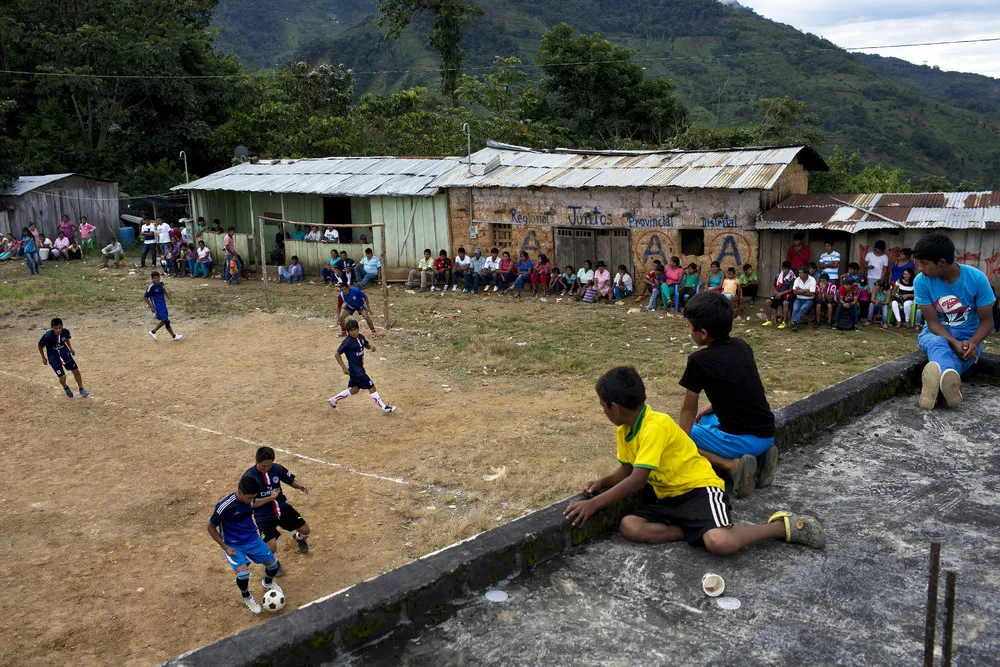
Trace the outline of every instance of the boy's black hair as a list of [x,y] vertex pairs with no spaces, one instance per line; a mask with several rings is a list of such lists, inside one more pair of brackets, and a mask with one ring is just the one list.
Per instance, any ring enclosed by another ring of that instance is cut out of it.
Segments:
[[262,446],[257,449],[255,457],[257,463],[267,460],[275,460],[275,453],[272,447],[266,446]]
[[249,476],[243,476],[240,480],[238,487],[241,492],[247,495],[256,496],[262,490],[259,482],[255,477]]
[[464,247],[459,247],[457,251],[458,252],[462,252],[462,253],[466,252]]
[[364,252],[367,253],[373,253],[373,249],[371,248],[365,248]]
[[231,226],[231,227],[228,228],[228,231],[233,232],[235,232],[235,228]]
[[824,272],[819,274],[818,282],[819,281],[823,281],[824,279],[828,281],[830,280],[830,278],[828,274]]
[[196,221],[203,222],[205,221],[205,218],[203,216],[199,216]]
[[818,271],[818,267],[817,263],[813,262],[811,262],[808,264],[808,268],[811,268]]
[[662,262],[658,259],[654,259],[653,265],[661,265],[662,267]]
[[292,260],[299,261],[299,259],[297,255],[293,255],[291,258]]
[[851,262],[847,265],[849,269],[856,269],[860,270],[860,265],[856,262]]
[[719,292],[702,292],[691,297],[684,309],[684,317],[688,319],[695,330],[704,330],[711,339],[718,340],[727,337],[732,330],[733,312],[731,303]]
[[824,240],[824,245],[830,244],[828,245],[834,246],[834,240],[829,238],[825,239]]
[[797,272],[805,272],[808,276],[808,267],[806,266],[800,266],[797,270]]
[[350,332],[350,331],[359,329],[359,325],[357,320],[348,320],[345,326],[346,331]]
[[603,404],[607,406],[617,404],[626,409],[632,410],[640,408],[645,402],[646,398],[644,383],[635,368],[627,366],[619,366],[610,370],[600,377],[595,385],[596,393]]
[[349,283],[345,282],[341,282],[339,286],[339,288],[343,289],[345,287],[349,289],[351,288],[351,285]]
[[679,266],[680,264],[680,258],[676,256],[672,256],[669,260],[675,263]]
[[497,253],[499,254],[499,249],[496,247],[492,247],[490,251],[492,253],[496,252]]
[[786,260],[787,261],[782,262],[782,268],[785,269],[790,269],[791,267],[791,262]]
[[61,326],[63,325],[63,321],[61,320],[62,319],[57,317],[52,319],[50,323],[50,327]]
[[445,249],[441,249],[439,253],[439,256],[447,256],[448,253],[447,252]]
[[886,244],[884,240],[879,240],[875,242],[874,247],[875,250],[880,250],[885,251],[886,247]]
[[914,245],[913,254],[914,259],[933,262],[935,263],[943,260],[948,264],[953,264],[955,257],[955,247],[953,242],[947,235],[940,233],[933,233],[923,237]]
[[732,266],[731,266],[725,271],[729,272],[736,273],[736,267]]
[[160,274],[159,272],[154,270],[154,271],[151,272],[151,277],[160,276]]
[[902,248],[899,253],[908,257],[912,257],[914,251],[910,248]]
[[743,270],[750,269],[752,270],[753,267],[752,266],[750,263],[747,263],[743,265]]
[[793,238],[792,236],[793,241],[798,240],[804,240],[804,234],[800,232],[793,234]]
[[694,270],[696,273],[698,270],[698,266],[697,264],[693,262],[689,264],[687,268]]
[[432,254],[432,251],[429,249],[425,249],[424,252],[426,254]]

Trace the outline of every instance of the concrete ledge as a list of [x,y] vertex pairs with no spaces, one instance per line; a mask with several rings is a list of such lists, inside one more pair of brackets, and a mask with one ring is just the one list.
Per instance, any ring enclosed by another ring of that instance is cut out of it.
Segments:
[[[446,620],[469,597],[523,569],[529,569],[586,541],[606,535],[635,504],[635,498],[599,512],[583,530],[570,527],[561,512],[573,498],[568,498],[510,523],[438,551],[274,619],[168,661],[165,665],[178,666],[310,665],[325,662],[398,629],[414,630]],[[892,396],[918,389],[920,372],[927,358],[915,351],[776,411],[777,441],[784,448],[804,443],[818,432],[864,412]],[[978,378],[1000,383],[1000,357],[986,354],[977,367]]]

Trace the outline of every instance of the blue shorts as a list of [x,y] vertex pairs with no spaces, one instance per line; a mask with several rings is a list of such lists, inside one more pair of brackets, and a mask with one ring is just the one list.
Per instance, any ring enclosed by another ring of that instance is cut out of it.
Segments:
[[48,361],[50,366],[57,376],[61,377],[65,374],[64,369],[70,371],[74,371],[79,368],[71,355],[67,352],[60,355],[48,355]]
[[774,443],[774,437],[765,438],[752,435],[736,435],[725,432],[719,426],[718,416],[712,412],[702,417],[700,422],[692,427],[690,436],[698,448],[705,450],[726,458],[735,459],[747,454],[759,456],[768,450]]
[[161,321],[168,322],[169,320],[169,316],[166,307],[162,308],[162,309],[157,307],[155,310],[155,315],[156,319]]
[[245,565],[249,565],[251,562],[259,564],[269,564],[277,560],[274,554],[262,539],[259,536],[255,542],[249,542],[240,546],[228,545],[236,551],[236,558],[224,555],[234,571]]

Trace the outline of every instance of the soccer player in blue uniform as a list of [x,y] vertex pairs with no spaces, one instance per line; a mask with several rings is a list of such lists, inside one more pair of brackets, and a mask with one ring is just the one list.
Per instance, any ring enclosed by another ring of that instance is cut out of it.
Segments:
[[280,568],[278,558],[267,546],[258,534],[252,516],[255,507],[275,500],[279,493],[276,489],[263,498],[257,497],[261,490],[260,482],[251,477],[242,477],[234,493],[229,494],[217,503],[207,526],[207,530],[212,539],[222,548],[230,565],[236,573],[236,582],[245,604],[252,613],[259,614],[262,609],[249,591],[250,572],[249,567],[251,561],[265,566],[265,575],[262,582],[265,590],[275,590],[283,594],[281,587],[273,580]]
[[[359,332],[359,326],[356,320],[351,320],[346,323],[347,336],[342,342],[336,354],[336,359],[345,374],[349,376],[348,388],[328,400],[332,408],[336,408],[339,401],[357,393],[362,389],[369,390],[371,397],[382,413],[387,415],[396,411],[396,407],[387,405],[380,396],[373,382],[366,373],[364,367],[364,349],[369,349],[374,352],[376,348],[365,339]],[[344,354],[348,360],[346,366],[343,359]]]
[[73,391],[68,387],[65,370],[71,371],[79,388],[80,397],[86,397],[90,394],[83,388],[81,374],[73,357],[74,352],[70,340],[70,331],[64,327],[61,318],[53,318],[50,323],[51,329],[44,334],[39,341],[38,347],[44,364],[48,365],[53,369],[60,381],[67,397],[72,399]]
[[372,334],[375,334],[375,327],[372,319],[369,313],[369,304],[367,295],[359,287],[353,287],[343,281],[340,286],[341,293],[340,297],[344,305],[340,308],[339,320],[342,335],[346,333],[345,325],[347,321],[348,316],[358,313],[365,319],[369,326]]
[[151,284],[146,288],[144,299],[151,312],[153,312],[159,323],[148,333],[154,340],[158,339],[156,333],[161,327],[166,327],[167,331],[171,334],[173,340],[178,341],[182,339],[183,335],[174,334],[170,325],[168,312],[166,302],[168,295],[165,287],[161,281],[159,271],[153,271],[151,274]]
[[[258,505],[254,510],[254,518],[262,539],[275,554],[279,527],[291,533],[298,546],[300,553],[306,554],[309,550],[307,538],[311,531],[307,523],[291,505],[282,491],[281,482],[308,494],[307,486],[281,465],[274,462],[275,453],[272,447],[262,446],[256,450],[256,465],[250,468],[244,473],[244,477],[253,477],[261,486],[260,497],[269,498],[273,490],[277,490],[278,494],[277,498],[262,505]],[[280,571],[277,576],[281,576],[284,572]]]

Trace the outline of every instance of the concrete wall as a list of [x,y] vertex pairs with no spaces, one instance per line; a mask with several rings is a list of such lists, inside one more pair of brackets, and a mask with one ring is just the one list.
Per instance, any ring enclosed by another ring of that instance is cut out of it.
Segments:
[[10,206],[14,209],[8,212],[8,224],[12,233],[19,237],[22,228],[34,222],[39,230],[52,239],[56,238],[61,217],[65,214],[78,226],[80,216],[86,216],[97,228],[93,233],[96,245],[104,244],[119,227],[119,196],[117,183],[90,179],[74,175],[48,184],[40,188],[15,197],[9,196],[0,198],[3,206]]
[[[684,264],[694,262],[702,268],[702,277],[707,276],[710,261],[719,260],[725,267],[747,262],[756,263],[758,244],[753,225],[761,207],[761,190],[599,188],[575,190],[548,188],[526,189],[489,188],[472,190],[473,219],[471,225],[469,189],[452,189],[448,198],[453,253],[460,245],[470,251],[477,246],[487,249],[494,245],[515,255],[525,249],[534,260],[538,252],[544,252],[558,266],[568,261],[558,256],[554,235],[556,229],[628,230],[631,235],[631,267],[637,274],[651,268],[654,258],[666,262],[673,255],[679,256]],[[686,231],[703,238],[705,251],[701,254],[682,253],[682,233]],[[796,188],[800,174],[792,174],[788,179]],[[621,262],[619,258],[590,257],[595,260]],[[505,233],[510,233],[510,240],[503,239]]]

